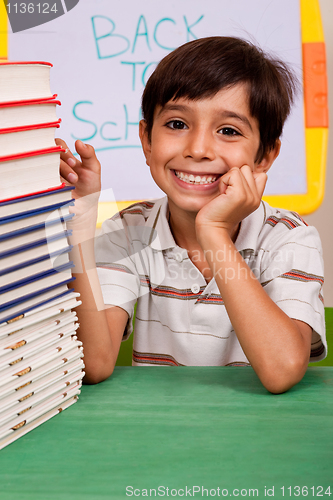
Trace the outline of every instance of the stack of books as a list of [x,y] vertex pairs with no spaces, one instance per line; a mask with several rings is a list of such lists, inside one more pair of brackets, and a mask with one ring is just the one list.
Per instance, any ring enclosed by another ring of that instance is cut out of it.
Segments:
[[0,63],[0,311],[0,449],[52,417],[75,402],[79,394],[84,372],[82,345],[77,339],[76,332],[78,326],[76,313],[72,310],[81,303],[78,299],[79,295],[70,288],[73,264],[70,260],[69,254],[71,247],[68,242],[69,233],[65,223],[72,218],[72,188],[61,183],[59,172],[61,146],[55,145],[54,136],[60,122],[56,115],[56,106],[60,104],[50,90],[50,72],[51,64],[38,62]]

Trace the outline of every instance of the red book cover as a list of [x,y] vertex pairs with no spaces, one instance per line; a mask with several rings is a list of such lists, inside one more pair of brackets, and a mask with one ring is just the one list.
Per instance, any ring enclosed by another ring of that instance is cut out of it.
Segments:
[[60,119],[55,122],[39,124],[29,125],[19,127],[7,128],[0,129],[0,134],[11,133],[19,132],[24,131],[38,129],[53,127],[59,128],[60,126],[61,119]]
[[55,153],[64,152],[67,150],[59,146],[55,146],[53,147],[40,150],[36,150],[28,152],[21,153],[13,155],[4,156],[0,157],[0,162],[2,162],[18,160],[29,157],[41,155]]
[[52,67],[54,66],[51,63],[43,61],[2,61],[1,63],[0,61],[0,66],[3,65],[46,65]]
[[44,104],[54,104],[61,105],[61,102],[58,100],[56,100],[57,94],[54,94],[52,98],[47,97],[38,99],[25,100],[13,101],[4,102],[0,102],[0,108],[10,107],[21,106],[29,105]]
[[7,202],[14,200],[19,200],[17,199],[24,200],[24,198],[26,198],[46,193],[51,193],[55,191],[58,191],[62,189],[67,185],[64,182],[58,186],[54,187],[48,189],[30,193],[14,197],[4,199],[0,200],[0,203]]

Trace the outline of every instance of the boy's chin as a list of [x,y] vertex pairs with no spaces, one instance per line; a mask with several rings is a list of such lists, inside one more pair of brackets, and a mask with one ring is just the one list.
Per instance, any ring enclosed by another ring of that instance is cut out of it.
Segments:
[[212,196],[203,200],[198,199],[188,200],[182,200],[179,202],[175,200],[174,200],[168,196],[169,205],[174,206],[181,210],[195,215],[203,208],[207,205],[214,199],[218,196],[218,192],[215,196]]

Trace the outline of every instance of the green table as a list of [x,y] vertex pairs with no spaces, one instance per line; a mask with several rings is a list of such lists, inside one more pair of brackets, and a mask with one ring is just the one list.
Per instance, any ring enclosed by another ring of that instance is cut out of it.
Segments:
[[266,498],[274,494],[274,498],[296,498],[300,486],[300,497],[333,499],[333,367],[311,367],[300,384],[284,395],[271,395],[262,386],[251,368],[205,367],[118,367],[110,379],[97,386],[84,386],[78,403],[4,449],[0,453],[0,499],[11,500],[85,500],[141,498],[147,493],[149,498],[167,497],[184,497],[232,496]]

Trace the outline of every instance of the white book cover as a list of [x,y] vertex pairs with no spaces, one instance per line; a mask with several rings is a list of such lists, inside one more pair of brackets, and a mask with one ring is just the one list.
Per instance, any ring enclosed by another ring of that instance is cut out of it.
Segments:
[[0,450],[26,434],[32,430],[46,422],[53,417],[57,415],[72,405],[76,402],[78,398],[78,393],[73,396],[71,395],[67,400],[63,400],[50,410],[42,414],[29,423],[26,423],[22,426],[14,430],[12,429],[4,438],[0,439]]
[[61,367],[42,377],[36,381],[18,390],[13,391],[0,399],[0,411],[2,412],[16,404],[28,399],[32,396],[52,385],[58,382],[66,380],[74,374],[82,372],[84,368],[84,364],[81,358],[67,364],[66,367]]
[[15,350],[17,353],[21,347],[46,335],[57,329],[70,323],[74,323],[77,319],[75,311],[65,311],[67,312],[60,313],[56,316],[50,319],[48,319],[39,323],[12,333],[0,339],[0,357],[6,354],[10,350]]
[[[68,292],[71,293],[67,286],[68,285],[62,285],[31,299],[17,305],[13,305],[13,306],[0,313],[0,322],[10,321],[18,317],[23,317],[29,312],[33,312],[34,308],[38,306],[46,304],[49,301],[56,298],[60,298],[60,296],[65,296]],[[7,318],[12,318],[8,321]]]
[[37,406],[42,404],[61,391],[65,392],[71,390],[75,384],[81,384],[81,381],[85,373],[81,370],[67,377],[63,380],[58,381],[35,394],[33,394],[28,398],[24,399],[16,404],[0,412],[0,428],[18,416],[24,415],[24,418],[29,416],[30,412],[34,410]]
[[0,388],[1,399],[13,394],[18,393],[24,395],[26,390],[29,392],[30,387],[34,384],[47,377],[52,375],[58,369],[66,372],[72,363],[78,362],[83,363],[82,359],[83,357],[83,350],[82,345],[77,342],[73,347],[73,344],[62,347],[62,357],[58,356],[44,365],[32,371],[30,371],[24,374],[18,379],[16,378],[8,382]]
[[18,430],[27,424],[31,423],[37,418],[46,413],[52,409],[58,407],[58,406],[62,407],[62,403],[64,403],[75,396],[78,396],[80,393],[81,384],[76,383],[69,390],[60,392],[29,411],[29,416],[23,414],[20,416],[18,416],[10,422],[0,427],[0,439],[2,439],[9,435],[14,431]]
[[0,357],[0,376],[2,376],[6,370],[14,365],[19,369],[22,363],[28,362],[29,358],[36,353],[42,353],[43,349],[52,345],[60,340],[72,335],[74,336],[79,324],[70,320],[69,324],[60,326],[53,331],[29,343],[22,345],[20,343],[18,348],[14,349],[10,349]]
[[80,347],[83,345],[74,337],[70,336],[59,340],[58,342],[38,353],[32,356],[27,360],[23,360],[19,368],[14,365],[2,372],[0,379],[0,388],[15,379],[18,379],[27,373],[31,372],[57,358],[66,358],[63,351],[71,347]]
[[7,323],[2,323],[0,326],[0,339],[17,331],[36,325],[42,325],[44,321],[47,321],[52,318],[81,304],[81,301],[78,300],[80,294],[73,290],[62,297],[52,300],[43,306],[39,307],[20,317]]

